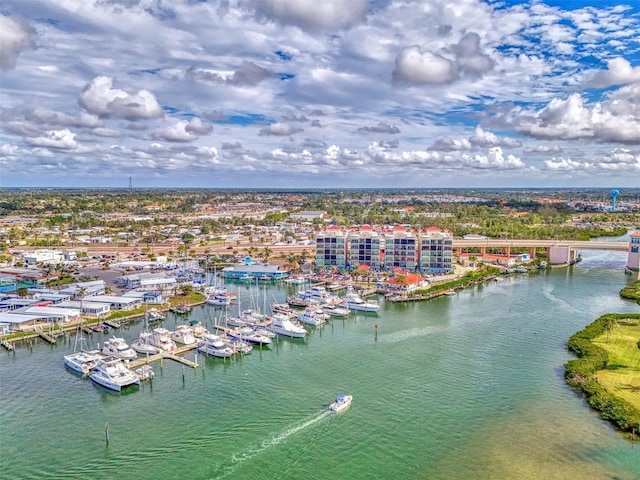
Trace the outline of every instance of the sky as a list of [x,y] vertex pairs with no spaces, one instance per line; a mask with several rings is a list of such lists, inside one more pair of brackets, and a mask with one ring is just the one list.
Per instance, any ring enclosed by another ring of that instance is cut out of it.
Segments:
[[295,188],[640,187],[640,2],[636,0],[495,0],[3,0],[0,5],[0,187],[115,187],[220,188]]

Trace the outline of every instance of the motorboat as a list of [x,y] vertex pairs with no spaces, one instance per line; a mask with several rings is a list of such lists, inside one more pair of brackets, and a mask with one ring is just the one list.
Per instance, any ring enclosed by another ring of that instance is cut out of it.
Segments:
[[193,320],[189,322],[190,326],[191,327],[193,336],[197,339],[201,339],[205,334],[209,333],[208,331],[200,321],[197,320]]
[[159,310],[155,308],[150,308],[152,309],[148,309],[145,313],[145,319],[148,324],[158,323],[163,321],[165,318],[164,314]]
[[170,352],[175,350],[176,346],[175,342],[171,338],[171,332],[165,328],[159,327],[152,330],[152,333],[149,337],[148,342],[149,344],[162,350],[163,351],[168,351]]
[[122,337],[113,336],[113,337],[109,339],[104,342],[100,352],[106,356],[115,356],[127,360],[131,360],[137,358],[136,351],[130,347]]
[[289,304],[285,303],[273,303],[271,306],[271,311],[274,313],[281,313],[287,315],[291,314],[292,312],[290,307]]
[[303,323],[315,326],[319,326],[325,324],[325,317],[321,309],[320,314],[315,308],[311,307],[307,307],[305,311],[297,315],[298,320]]
[[122,359],[117,357],[106,357],[93,368],[89,376],[93,381],[102,386],[111,390],[120,391],[125,387],[132,385],[140,385],[140,378],[124,364]]
[[152,332],[148,330],[144,330],[139,333],[138,339],[134,340],[131,345],[131,348],[139,354],[146,355],[154,355],[160,353],[160,349],[150,343],[150,337],[152,336]]
[[210,333],[206,333],[198,343],[197,350],[203,354],[221,358],[226,358],[231,356],[235,353],[232,348],[227,346],[220,336]]
[[456,292],[453,290],[448,290],[444,292],[444,295],[447,296],[456,296]]
[[170,311],[176,314],[180,315],[189,313],[191,311],[191,307],[185,302],[182,302],[170,308]]
[[232,338],[242,340],[253,344],[262,345],[268,345],[272,343],[271,337],[263,333],[260,333],[251,327],[243,327],[233,330],[228,330],[227,335]]
[[250,354],[253,348],[253,345],[247,341],[243,339],[238,338],[234,338],[230,336],[227,336],[222,339],[226,346],[232,349],[234,353]]
[[155,373],[152,366],[150,365],[142,365],[134,370],[134,373],[138,376],[141,381],[151,380],[155,377]]
[[171,339],[176,343],[184,345],[192,345],[198,343],[194,335],[191,327],[187,325],[177,325],[176,330],[171,333]]
[[347,316],[350,312],[348,308],[336,306],[331,306],[327,305],[322,307],[323,313],[330,316],[335,317],[343,317]]
[[274,314],[270,325],[265,328],[279,335],[294,338],[303,338],[307,335],[307,331],[302,326],[294,324],[287,316],[280,314]]
[[226,294],[218,293],[207,296],[206,300],[205,300],[207,304],[214,306],[229,306],[232,302],[232,298]]
[[79,351],[64,356],[64,362],[65,366],[74,371],[83,375],[88,374],[92,368],[96,366],[104,357],[97,351]]
[[341,393],[337,397],[335,401],[329,405],[329,411],[336,413],[339,413],[349,408],[350,405],[353,399],[353,396]]
[[347,308],[350,310],[358,311],[371,312],[376,312],[381,308],[378,302],[374,300],[365,300],[359,295],[351,288],[349,288],[343,299],[342,303],[339,304],[340,307]]

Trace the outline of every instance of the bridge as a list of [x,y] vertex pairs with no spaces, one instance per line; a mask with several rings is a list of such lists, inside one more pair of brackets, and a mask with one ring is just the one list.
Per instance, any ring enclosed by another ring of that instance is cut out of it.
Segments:
[[627,252],[629,247],[629,242],[609,241],[589,241],[567,240],[547,240],[525,239],[453,239],[453,246],[455,249],[474,248],[498,248],[502,249],[513,248],[535,248],[564,247],[568,246],[572,250],[603,250]]

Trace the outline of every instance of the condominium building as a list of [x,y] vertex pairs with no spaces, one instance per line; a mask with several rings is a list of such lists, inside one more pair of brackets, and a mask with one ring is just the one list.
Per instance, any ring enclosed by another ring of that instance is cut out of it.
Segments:
[[384,240],[380,236],[370,225],[363,225],[358,232],[351,233],[349,236],[349,265],[353,268],[359,265],[370,267],[372,270],[377,271],[381,270],[382,264],[382,248],[384,244]]
[[426,231],[419,234],[420,243],[419,258],[419,268],[422,273],[433,273],[440,274],[452,272],[452,238],[451,234],[442,230],[437,227],[429,227]]
[[418,238],[414,233],[401,226],[396,226],[391,233],[387,234],[385,240],[384,265],[386,270],[390,270],[396,267],[412,272],[416,271],[418,265],[417,261],[418,255]]
[[317,268],[322,269],[334,266],[340,269],[345,269],[347,265],[347,238],[344,232],[338,226],[332,225],[323,232],[318,233],[316,237],[316,264]]

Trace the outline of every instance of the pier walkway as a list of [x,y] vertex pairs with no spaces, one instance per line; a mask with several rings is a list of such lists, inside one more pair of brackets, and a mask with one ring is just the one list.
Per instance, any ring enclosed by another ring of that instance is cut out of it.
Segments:
[[196,349],[196,344],[192,345],[187,345],[176,348],[173,352],[163,352],[136,359],[129,362],[129,368],[134,369],[147,364],[165,359],[169,359],[188,366],[192,368],[197,368],[199,364],[195,361],[192,361],[178,355]]

